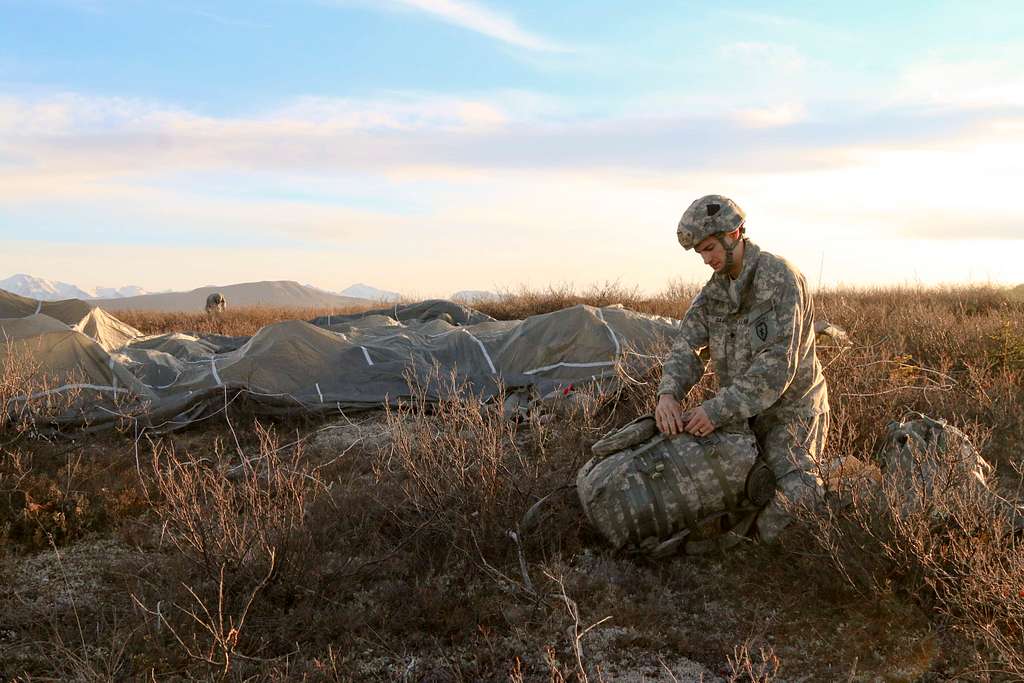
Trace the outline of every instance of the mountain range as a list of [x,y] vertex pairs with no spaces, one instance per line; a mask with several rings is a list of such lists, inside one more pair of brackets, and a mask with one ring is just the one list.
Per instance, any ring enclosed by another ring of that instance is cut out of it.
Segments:
[[[17,274],[0,281],[0,289],[37,300],[50,301],[69,299],[95,300],[100,299],[107,300],[138,297],[154,294],[173,294],[173,291],[151,292],[137,286],[83,288],[71,283],[44,279],[25,274]],[[356,283],[338,293],[311,285],[301,285],[328,294],[360,299],[391,302],[400,300],[403,296],[396,292],[380,289],[361,283]]]
[[[378,288],[359,282],[339,292],[335,292],[291,281],[258,282],[204,287],[186,292],[167,291],[154,293],[137,286],[83,288],[70,283],[48,280],[25,274],[17,274],[0,281],[0,289],[37,300],[50,301],[69,299],[81,299],[110,310],[193,310],[203,307],[207,294],[218,291],[224,295],[230,306],[294,306],[317,307],[348,306],[373,302],[398,302],[404,297],[399,293]],[[462,290],[452,294],[449,298],[469,304],[494,299],[497,295],[492,292],[480,290]]]
[[149,294],[145,289],[131,285],[120,287],[98,287],[92,290],[87,290],[66,282],[48,280],[31,276],[26,274],[17,274],[0,281],[0,289],[38,300],[51,301],[76,298],[81,299],[95,299],[100,298],[111,299]]

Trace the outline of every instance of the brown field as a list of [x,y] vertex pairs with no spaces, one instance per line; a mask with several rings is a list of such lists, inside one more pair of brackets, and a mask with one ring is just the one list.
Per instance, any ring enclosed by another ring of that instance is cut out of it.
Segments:
[[[724,554],[653,561],[613,554],[586,523],[572,494],[558,496],[532,530],[518,526],[535,500],[571,482],[600,434],[652,408],[659,367],[632,379],[614,401],[585,401],[559,419],[509,422],[493,409],[466,401],[313,420],[258,421],[242,407],[187,431],[155,438],[119,432],[53,442],[0,423],[0,675],[5,680],[406,680],[411,681],[768,680],[1024,680],[1024,552],[989,509],[951,487],[937,490],[934,502],[958,511],[954,523],[934,525],[928,516],[899,517],[899,491],[806,515],[775,547],[749,544]],[[832,427],[825,462],[851,455],[870,462],[888,423],[912,409],[947,420],[967,433],[997,471],[999,493],[1019,501],[1024,437],[1024,302],[997,288],[830,290],[816,296],[819,315],[848,330],[854,346],[819,348],[831,393]],[[636,310],[679,317],[695,290],[679,285],[651,298],[612,285],[577,294],[569,288],[514,292],[478,307],[497,318],[519,318],[579,303],[621,303]],[[234,310],[221,317],[114,312],[145,333],[188,330],[242,336],[276,320],[314,318],[321,310]],[[0,398],[11,395],[24,378],[6,367],[0,381]],[[694,398],[714,389],[707,379]]]

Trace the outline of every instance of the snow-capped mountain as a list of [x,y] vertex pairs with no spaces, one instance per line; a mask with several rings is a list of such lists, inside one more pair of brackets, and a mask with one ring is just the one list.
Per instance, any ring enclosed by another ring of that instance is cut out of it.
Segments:
[[90,297],[89,293],[72,284],[68,283],[37,278],[26,274],[16,274],[4,280],[0,280],[0,288],[19,295],[35,299],[49,301],[76,298],[82,299]]
[[380,289],[361,283],[357,283],[341,291],[340,294],[344,296],[366,299],[374,301],[384,301],[389,302],[398,301],[402,298],[401,294],[394,292]]
[[499,298],[497,294],[493,292],[482,290],[462,290],[449,295],[451,300],[470,304],[487,301],[492,301]]
[[69,283],[48,280],[25,274],[16,274],[4,280],[0,280],[0,288],[18,295],[40,300],[51,301],[75,298],[80,299],[90,299],[101,298],[108,299],[149,294],[145,289],[136,286],[110,287],[99,287],[94,290],[88,290]]
[[106,287],[96,287],[94,298],[102,298],[106,299],[115,298],[122,298],[146,295],[152,293],[142,287],[131,285],[116,288]]

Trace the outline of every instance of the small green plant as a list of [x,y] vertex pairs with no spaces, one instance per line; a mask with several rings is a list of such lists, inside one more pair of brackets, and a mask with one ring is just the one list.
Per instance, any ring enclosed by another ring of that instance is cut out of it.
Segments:
[[991,363],[1004,371],[1024,370],[1024,334],[1011,320],[1006,320],[997,333],[988,335],[988,339],[993,343],[988,355],[988,359]]

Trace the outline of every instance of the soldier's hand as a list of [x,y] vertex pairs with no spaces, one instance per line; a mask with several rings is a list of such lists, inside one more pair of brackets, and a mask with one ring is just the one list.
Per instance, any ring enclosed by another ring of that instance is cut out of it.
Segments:
[[656,423],[659,430],[663,433],[671,436],[681,433],[684,429],[686,422],[685,416],[681,404],[671,394],[664,394],[660,396],[655,412]]
[[707,436],[713,432],[715,428],[702,406],[687,412],[687,419],[684,429],[689,433],[698,436]]

